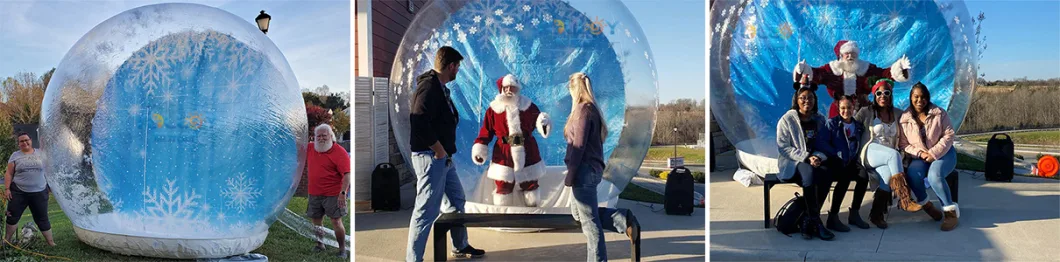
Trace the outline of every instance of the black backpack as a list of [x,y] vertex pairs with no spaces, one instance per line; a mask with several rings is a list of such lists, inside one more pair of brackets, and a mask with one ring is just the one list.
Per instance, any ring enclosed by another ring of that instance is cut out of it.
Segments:
[[[1009,135],[1003,133],[999,133],[993,135],[988,142],[986,155],[985,168],[985,178],[989,181],[1004,181],[1011,182],[1014,174],[1013,164],[1014,150],[1014,145]],[[1006,139],[1000,139],[996,137],[1002,134]]]
[[692,215],[694,208],[694,180],[689,169],[682,167],[675,167],[667,176],[664,197],[664,207],[666,215]]
[[780,208],[773,220],[773,226],[780,232],[789,236],[794,233],[800,232],[802,221],[806,218],[805,214],[806,214],[805,202],[803,197],[799,193],[795,193],[795,197],[791,199]]
[[382,163],[377,165],[372,174],[371,187],[371,205],[373,210],[394,211],[400,210],[401,203],[400,198],[400,187],[399,174],[396,168],[391,163]]

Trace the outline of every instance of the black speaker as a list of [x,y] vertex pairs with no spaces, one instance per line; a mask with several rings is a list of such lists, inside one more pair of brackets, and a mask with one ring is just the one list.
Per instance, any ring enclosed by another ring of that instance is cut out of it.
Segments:
[[684,167],[677,167],[670,171],[667,177],[664,199],[664,207],[667,215],[692,215],[694,206],[694,180],[692,176],[691,171]]
[[[985,178],[989,181],[1006,181],[1010,182],[1013,178],[1014,172],[1014,144],[1009,136],[1004,133],[999,133],[993,135],[988,142],[986,155],[985,168]],[[999,139],[997,135],[1003,135],[1005,139]]]
[[400,210],[401,203],[400,200],[400,193],[399,174],[395,167],[389,163],[380,163],[374,170],[372,174],[371,190],[371,205],[373,210],[394,211]]

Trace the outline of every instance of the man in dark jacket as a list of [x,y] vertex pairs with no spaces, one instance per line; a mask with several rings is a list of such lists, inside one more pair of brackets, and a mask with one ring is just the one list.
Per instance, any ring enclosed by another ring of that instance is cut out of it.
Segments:
[[[454,80],[458,72],[462,55],[452,47],[443,46],[436,53],[434,69],[417,77],[417,86],[411,98],[410,109],[410,144],[412,153],[410,157],[417,180],[417,193],[414,208],[410,222],[406,261],[422,261],[426,243],[430,230],[442,209],[442,203],[447,204],[444,208],[445,212],[463,212],[465,200],[464,192],[451,160],[456,151],[455,136],[459,115],[450,98],[450,90],[444,85]],[[466,227],[455,227],[450,230],[453,246],[453,256],[478,258],[485,254],[484,250],[475,249],[468,244]],[[443,196],[449,201],[443,202]]]

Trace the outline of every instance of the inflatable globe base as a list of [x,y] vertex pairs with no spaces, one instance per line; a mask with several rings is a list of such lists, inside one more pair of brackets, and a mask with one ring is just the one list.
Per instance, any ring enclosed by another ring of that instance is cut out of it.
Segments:
[[767,174],[775,174],[779,172],[778,163],[779,152],[777,148],[777,142],[773,139],[759,139],[751,139],[740,142],[735,145],[738,160],[743,167],[757,174],[764,176]]
[[73,225],[76,236],[84,243],[97,248],[124,255],[178,259],[213,258],[221,258],[244,254],[260,247],[269,233],[265,231],[250,236],[226,239],[202,239],[146,237],[112,234],[84,229]]

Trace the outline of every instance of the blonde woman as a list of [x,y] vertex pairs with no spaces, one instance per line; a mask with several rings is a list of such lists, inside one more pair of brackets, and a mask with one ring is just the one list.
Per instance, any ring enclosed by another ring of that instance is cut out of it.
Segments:
[[601,181],[604,168],[603,143],[608,134],[605,121],[593,95],[589,77],[582,72],[571,74],[568,87],[572,98],[572,110],[564,129],[564,135],[567,145],[565,161],[567,169],[564,185],[571,187],[574,200],[571,204],[572,217],[581,223],[582,229],[587,238],[587,261],[607,261],[605,240],[603,234],[603,229],[625,234],[633,239],[639,239],[640,229],[636,222],[636,218],[627,209],[599,208],[596,188]]

